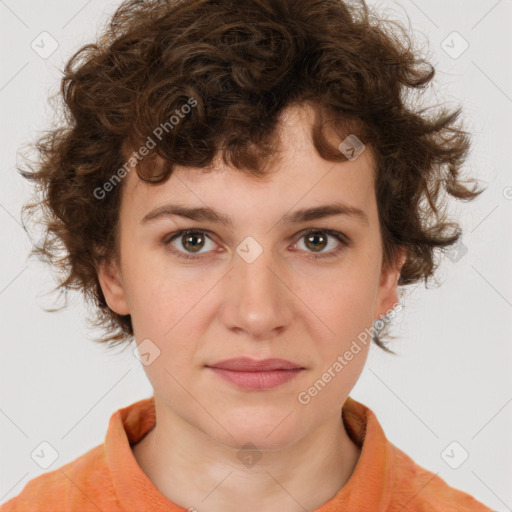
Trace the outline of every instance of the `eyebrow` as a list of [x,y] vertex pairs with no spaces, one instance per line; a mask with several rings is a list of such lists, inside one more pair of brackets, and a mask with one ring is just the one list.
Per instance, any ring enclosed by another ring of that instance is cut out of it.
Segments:
[[[140,224],[143,225],[150,223],[160,218],[176,216],[197,221],[209,221],[229,227],[233,227],[233,223],[231,218],[209,207],[191,207],[175,204],[166,204],[151,211],[140,220]],[[297,224],[304,222],[333,216],[342,215],[350,216],[359,220],[369,226],[369,219],[367,214],[360,208],[340,203],[333,203],[315,207],[298,210],[285,214],[282,219],[282,223]]]

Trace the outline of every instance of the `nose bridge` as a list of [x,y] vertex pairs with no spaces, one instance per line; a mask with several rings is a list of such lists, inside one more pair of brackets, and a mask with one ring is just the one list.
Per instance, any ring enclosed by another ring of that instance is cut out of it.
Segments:
[[274,254],[270,246],[265,247],[252,237],[248,237],[240,243],[236,250],[238,256],[235,260],[236,267],[244,283],[244,287],[247,291],[261,293],[270,292],[282,286],[275,274],[278,272]]
[[253,237],[249,236],[238,245],[233,260],[233,267],[227,282],[228,289],[225,294],[224,315],[224,320],[228,326],[241,328],[249,332],[253,336],[265,336],[277,328],[281,328],[291,321],[292,313],[291,295],[284,283],[285,277],[282,272],[283,266],[277,261],[271,248],[265,247]]

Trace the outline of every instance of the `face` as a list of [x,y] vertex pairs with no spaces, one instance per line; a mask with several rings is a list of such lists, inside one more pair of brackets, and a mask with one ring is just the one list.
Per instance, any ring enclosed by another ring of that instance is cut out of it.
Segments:
[[[137,345],[143,341],[150,350],[145,371],[153,387],[156,401],[164,405],[168,413],[222,444],[236,449],[250,441],[261,449],[279,449],[299,441],[331,418],[339,417],[341,407],[363,369],[370,342],[358,343],[360,350],[349,359],[344,357],[360,334],[396,305],[397,269],[381,272],[382,252],[370,148],[354,160],[338,163],[324,161],[317,153],[310,139],[311,111],[294,108],[285,111],[282,128],[282,152],[272,175],[263,183],[219,163],[213,172],[178,167],[166,182],[157,186],[143,183],[132,170],[125,179],[120,215],[121,267],[103,266],[98,275],[109,307],[120,314],[131,314]],[[215,362],[238,357],[285,359],[302,367],[290,380],[267,389],[247,389],[226,380],[210,368]],[[232,222],[228,225],[211,218],[197,220],[155,211],[166,205],[211,209]],[[292,218],[298,211],[334,204],[361,210],[360,214],[338,214],[308,219]],[[312,392],[307,391],[320,379],[324,382]],[[331,379],[321,376],[328,371]]]

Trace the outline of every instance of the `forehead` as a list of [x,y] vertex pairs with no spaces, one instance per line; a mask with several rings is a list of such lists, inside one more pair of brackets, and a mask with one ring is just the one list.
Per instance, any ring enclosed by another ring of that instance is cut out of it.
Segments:
[[[151,184],[141,181],[134,170],[128,173],[123,188],[122,215],[137,216],[139,221],[152,209],[169,202],[178,202],[198,207],[207,206],[238,215],[263,215],[263,209],[279,214],[294,207],[303,208],[330,202],[342,202],[356,207],[370,209],[374,200],[374,159],[369,147],[365,147],[363,152],[354,160],[335,162],[325,160],[318,153],[311,138],[312,110],[293,108],[283,112],[277,135],[281,141],[280,150],[269,166],[269,174],[264,180],[256,179],[241,171],[224,164],[218,153],[210,168],[204,169],[176,166],[168,180],[158,184]],[[326,135],[335,148],[343,140],[329,130]]]

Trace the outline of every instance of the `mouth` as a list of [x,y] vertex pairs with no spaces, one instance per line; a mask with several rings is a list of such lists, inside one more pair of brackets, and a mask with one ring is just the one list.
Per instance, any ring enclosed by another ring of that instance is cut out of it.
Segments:
[[283,359],[274,359],[256,360],[244,357],[226,360],[205,366],[211,371],[228,382],[244,389],[261,390],[274,388],[283,384],[293,379],[300,373],[306,369],[302,366]]
[[289,370],[304,369],[301,365],[293,363],[287,360],[274,358],[261,360],[257,360],[246,357],[240,357],[217,362],[206,366],[208,367],[234,371],[249,372],[265,372],[281,370]]

